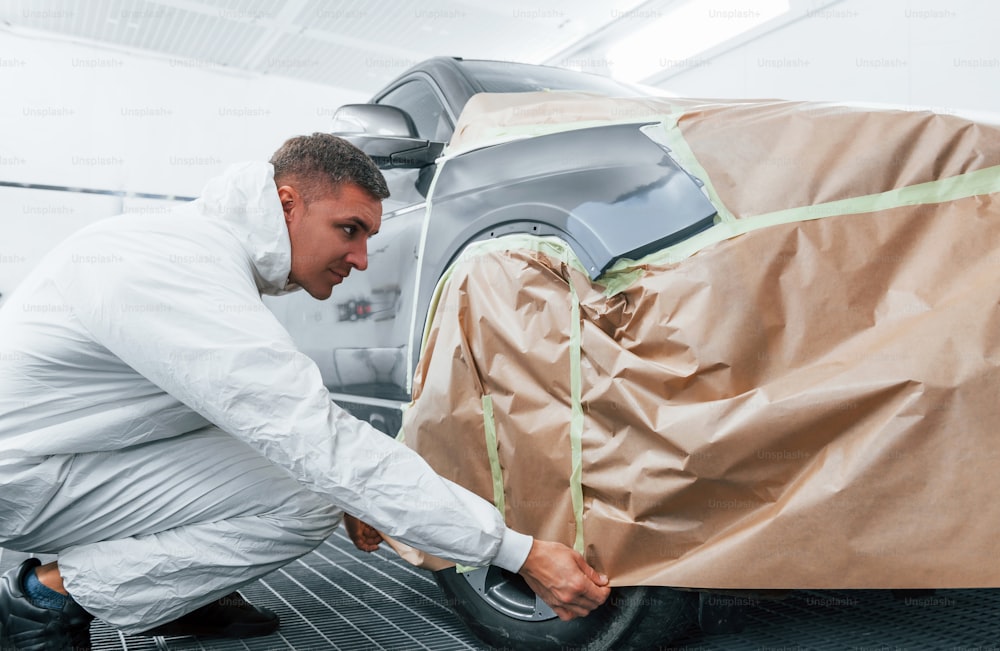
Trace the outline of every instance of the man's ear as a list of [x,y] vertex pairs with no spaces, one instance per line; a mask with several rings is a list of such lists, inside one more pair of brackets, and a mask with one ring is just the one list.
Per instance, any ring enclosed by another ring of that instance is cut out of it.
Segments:
[[284,217],[287,224],[295,219],[303,205],[302,197],[293,186],[284,185],[277,188],[278,195],[282,206]]

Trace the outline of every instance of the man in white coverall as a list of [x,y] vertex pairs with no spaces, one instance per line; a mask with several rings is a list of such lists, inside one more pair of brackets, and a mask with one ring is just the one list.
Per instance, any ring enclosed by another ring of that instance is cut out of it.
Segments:
[[[86,226],[58,245],[8,298],[0,313],[0,547],[59,556],[47,566],[32,558],[0,578],[0,647],[28,649],[89,648],[89,624],[95,615],[127,633],[247,636],[274,632],[278,617],[243,601],[234,590],[310,551],[333,532],[344,511],[418,549],[469,566],[493,564],[520,574],[563,620],[585,615],[608,597],[607,583],[576,552],[558,543],[540,541],[508,529],[493,505],[438,475],[415,453],[332,404],[317,368],[262,303],[261,294],[280,294],[301,288],[321,300],[354,269],[367,268],[367,240],[381,228],[381,200],[389,195],[382,175],[367,156],[334,135],[318,134],[289,139],[268,163],[245,163],[209,182],[201,198],[164,216],[115,217]],[[348,529],[357,546],[373,550],[380,537],[370,525],[350,519]]]

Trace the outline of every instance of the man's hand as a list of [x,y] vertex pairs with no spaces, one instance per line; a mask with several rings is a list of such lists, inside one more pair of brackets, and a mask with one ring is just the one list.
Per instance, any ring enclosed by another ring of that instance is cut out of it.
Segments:
[[585,616],[605,601],[610,593],[607,577],[599,574],[587,563],[581,554],[560,543],[535,540],[528,556],[519,572],[534,592],[564,621]]
[[368,552],[372,552],[379,548],[379,543],[383,541],[382,537],[376,529],[352,516],[345,513],[343,519],[344,524],[348,534],[355,546],[360,550]]

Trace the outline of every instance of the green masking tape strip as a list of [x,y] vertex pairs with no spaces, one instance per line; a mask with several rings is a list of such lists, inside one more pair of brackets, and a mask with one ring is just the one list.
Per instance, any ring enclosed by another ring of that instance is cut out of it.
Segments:
[[723,202],[712,184],[709,175],[697,158],[681,132],[678,123],[685,113],[678,113],[665,116],[662,122],[666,146],[670,148],[670,154],[683,169],[703,183],[703,190],[717,211],[719,221],[726,223],[737,221]]
[[492,398],[489,394],[482,396],[482,402],[485,434],[487,450],[491,471],[495,505],[503,518],[505,512],[505,500],[501,465],[499,460],[498,445],[494,419]]
[[549,236],[537,236],[524,233],[503,236],[499,238],[471,243],[462,251],[458,259],[448,267],[436,285],[429,307],[422,338],[421,351],[425,348],[431,329],[431,325],[442,295],[445,283],[451,278],[457,266],[478,256],[496,252],[512,250],[527,250],[539,252],[561,260],[586,274],[586,268],[572,252],[567,253],[567,246],[563,240]]
[[582,475],[582,436],[584,421],[581,401],[582,387],[581,364],[581,350],[582,338],[579,300],[575,289],[570,281],[571,302],[570,359],[571,403],[570,431],[571,457],[570,490],[576,526],[576,533],[573,548],[582,554],[584,550]]
[[[439,159],[436,163],[436,169],[428,190],[424,218],[421,228],[419,251],[421,259],[423,257],[430,220],[432,216],[436,185],[446,166],[447,160]],[[430,332],[432,318],[436,311],[444,285],[450,277],[454,265],[450,265],[438,280],[432,295],[423,329],[421,341],[421,352],[425,349]],[[419,279],[421,265],[417,264]],[[415,291],[419,289],[418,285]]]
[[642,265],[660,265],[677,263],[693,255],[706,247],[741,234],[767,227],[844,215],[861,214],[908,206],[941,203],[985,194],[1000,193],[1000,165],[955,176],[875,194],[772,212],[737,220],[732,223],[722,222],[684,241],[651,254],[637,261],[621,260],[610,268],[597,282],[621,292],[638,278],[634,271]]
[[[505,502],[502,473],[499,459],[497,438],[494,419],[492,397],[484,394],[482,401],[484,424],[487,452],[491,471],[495,505],[503,519],[505,512]],[[456,572],[464,573],[478,569],[477,567],[456,564]]]
[[906,206],[940,203],[989,193],[1000,192],[1000,165],[954,176],[900,188],[881,193],[851,198],[814,205],[788,209],[751,217],[741,221],[752,222],[753,229],[774,225],[817,219],[831,216],[866,213]]
[[437,310],[444,287],[446,283],[451,277],[456,262],[448,267],[437,282],[428,307],[428,311],[424,326],[421,342],[421,352],[425,349],[430,335],[432,320]]
[[614,296],[630,287],[642,277],[644,273],[640,268],[631,267],[618,272],[608,271],[596,281],[604,287],[603,293],[606,297],[610,297]]
[[497,252],[516,250],[523,250],[539,252],[560,260],[572,266],[583,273],[588,272],[575,255],[571,253],[567,254],[567,245],[564,240],[554,236],[541,236],[524,233],[515,233],[493,239],[478,241],[470,244],[461,254],[459,259],[454,263],[453,267],[465,260],[471,259],[481,255]]

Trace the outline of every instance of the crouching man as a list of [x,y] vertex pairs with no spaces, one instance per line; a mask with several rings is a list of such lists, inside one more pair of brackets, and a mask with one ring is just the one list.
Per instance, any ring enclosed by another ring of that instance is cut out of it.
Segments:
[[96,616],[130,634],[251,636],[271,633],[279,626],[276,615],[246,603],[235,590],[311,551],[335,529],[345,512],[352,515],[351,537],[363,548],[378,537],[364,522],[418,549],[466,565],[494,564],[520,574],[564,620],[585,615],[608,597],[607,580],[564,544],[536,540],[507,528],[492,505],[435,473],[418,455],[332,404],[316,365],[296,347],[260,297],[301,289],[322,300],[351,272],[367,268],[367,241],[381,228],[381,200],[389,195],[381,173],[364,153],[335,136],[316,134],[289,139],[269,162],[238,165],[208,183],[201,198],[164,216],[110,218],[88,225],[57,246],[17,288],[0,313],[0,547],[59,556],[46,566],[31,559],[0,579],[0,647],[39,649],[89,648],[89,623]]

